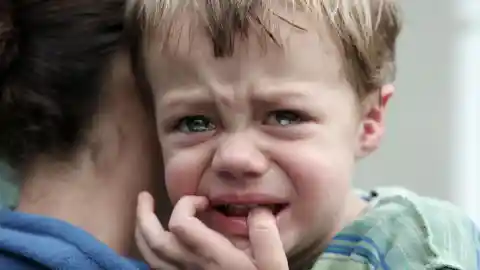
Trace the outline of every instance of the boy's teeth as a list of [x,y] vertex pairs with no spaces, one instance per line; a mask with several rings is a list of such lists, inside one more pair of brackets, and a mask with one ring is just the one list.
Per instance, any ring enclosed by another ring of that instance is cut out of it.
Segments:
[[218,209],[226,215],[228,216],[232,216],[247,217],[252,209],[259,207],[266,207],[270,209],[275,215],[280,209],[279,205],[271,204],[273,205],[255,204],[227,204],[225,205],[219,206]]
[[244,205],[239,205],[229,204],[231,205],[227,205],[227,210],[235,211],[238,210],[248,210],[252,209],[256,207],[258,207],[259,206],[254,204]]
[[248,216],[249,212],[254,208],[259,207],[259,205],[257,204],[227,204],[229,205],[225,205],[225,213],[230,216]]
[[220,212],[227,216],[238,217],[248,217],[250,211],[255,208],[261,207],[265,207],[271,210],[274,215],[278,214],[282,209],[286,207],[286,204],[224,204],[222,205],[218,205],[214,208]]

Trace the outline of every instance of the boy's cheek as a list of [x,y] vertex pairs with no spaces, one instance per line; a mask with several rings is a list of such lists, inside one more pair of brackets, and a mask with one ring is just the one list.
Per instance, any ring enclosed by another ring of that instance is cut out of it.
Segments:
[[194,152],[186,150],[188,151],[176,151],[176,153],[171,155],[164,153],[165,179],[165,185],[171,202],[174,204],[181,198],[186,195],[196,195],[198,186],[200,182],[201,177],[204,170],[204,166],[202,158]]
[[197,186],[197,178],[187,173],[183,169],[183,174],[181,169],[172,168],[166,167],[165,170],[165,183],[169,199],[174,204],[184,196],[189,195],[195,195]]

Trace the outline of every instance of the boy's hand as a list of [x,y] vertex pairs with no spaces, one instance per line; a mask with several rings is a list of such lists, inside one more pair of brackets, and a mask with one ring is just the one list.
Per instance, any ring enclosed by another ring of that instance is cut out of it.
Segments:
[[207,198],[194,196],[187,196],[181,199],[174,208],[169,225],[169,231],[165,231],[154,213],[153,204],[153,198],[147,193],[142,193],[139,197],[137,212],[136,238],[138,247],[147,262],[155,269],[169,270],[188,269],[217,270],[288,270],[288,263],[273,215],[267,210],[258,210],[253,212],[249,218],[249,234],[254,260],[242,251],[233,246],[228,239],[204,225],[196,216],[196,212],[205,210],[208,206]]

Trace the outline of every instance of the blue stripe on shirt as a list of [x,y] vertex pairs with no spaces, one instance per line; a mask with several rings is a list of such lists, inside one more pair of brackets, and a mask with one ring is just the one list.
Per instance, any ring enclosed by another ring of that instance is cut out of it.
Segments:
[[376,269],[378,268],[379,262],[373,253],[369,250],[363,247],[359,247],[359,246],[356,247],[340,245],[329,245],[325,251],[323,252],[326,253],[330,253],[339,255],[350,256],[354,254],[366,259],[366,261]]
[[[352,234],[339,234],[333,238],[335,239],[333,240],[345,241],[357,244],[360,242],[364,242],[371,245],[370,246],[377,252],[379,258],[379,262],[381,266],[384,270],[388,270],[389,268],[385,260],[385,255],[380,249],[378,245],[370,238],[369,237]],[[372,255],[376,260],[376,257],[368,250]],[[359,256],[360,254],[355,253]],[[378,268],[378,262],[377,264],[376,268],[377,266]],[[354,248],[358,248],[360,247],[356,247]]]

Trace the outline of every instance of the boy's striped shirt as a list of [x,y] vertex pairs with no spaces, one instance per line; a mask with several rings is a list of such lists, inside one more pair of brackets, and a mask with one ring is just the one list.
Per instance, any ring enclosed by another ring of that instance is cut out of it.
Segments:
[[480,270],[480,257],[479,253],[480,243],[479,233],[474,224],[463,212],[449,203],[422,197],[403,189],[393,188],[383,188],[363,195],[369,202],[369,207],[362,216],[344,229],[337,235],[317,261],[312,270],[365,270],[369,269],[388,270],[394,270],[405,269],[410,270],[441,269]]

